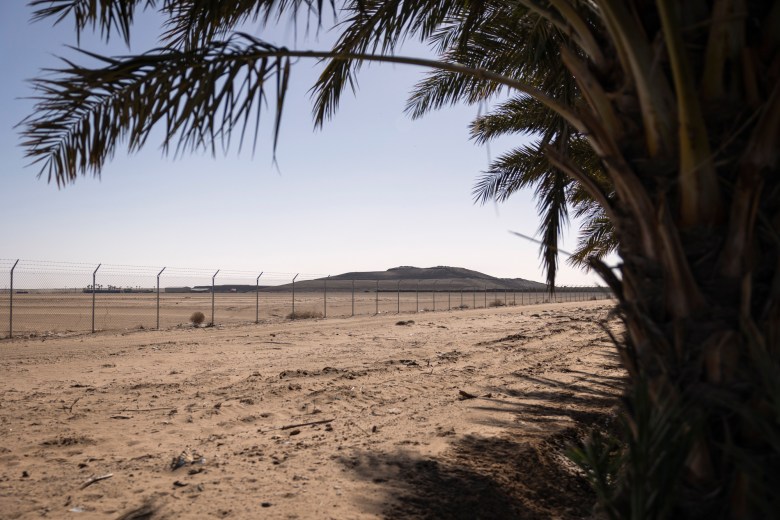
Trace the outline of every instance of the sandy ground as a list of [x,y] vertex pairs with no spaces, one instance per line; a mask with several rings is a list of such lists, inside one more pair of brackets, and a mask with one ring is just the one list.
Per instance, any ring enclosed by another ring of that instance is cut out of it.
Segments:
[[158,331],[142,331],[0,341],[0,513],[1,518],[493,518],[587,518],[593,503],[580,476],[561,454],[566,445],[582,434],[583,425],[602,419],[614,405],[623,373],[598,322],[608,317],[609,302],[600,301],[489,309]]
[[[355,291],[354,298],[348,291],[310,292],[295,291],[295,311],[318,313],[325,317],[341,317],[436,310],[441,311],[457,308],[486,308],[497,305],[523,305],[549,302],[549,295],[539,292],[492,292],[472,290],[433,293],[429,291],[407,292],[382,291],[377,294],[372,288]],[[212,294],[191,294],[162,293],[160,297],[159,328],[167,329],[190,325],[190,316],[195,312],[202,312],[208,321],[217,324],[242,324],[253,323],[257,320],[265,322],[283,321],[292,311],[292,292],[263,292],[259,293],[216,293],[212,304]],[[13,295],[13,325],[10,319],[10,293],[0,291],[0,339],[7,338],[12,325],[14,337],[51,336],[60,333],[92,331],[92,294],[79,293],[36,292]],[[95,327],[96,331],[157,329],[157,295],[148,293],[95,294]],[[559,302],[585,301],[607,298],[605,293],[583,292],[558,293],[555,298]]]

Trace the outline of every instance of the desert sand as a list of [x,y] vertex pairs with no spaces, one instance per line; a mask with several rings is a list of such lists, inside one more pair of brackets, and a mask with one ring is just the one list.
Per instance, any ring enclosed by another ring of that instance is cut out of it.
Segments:
[[[406,312],[450,310],[456,308],[487,308],[498,305],[524,305],[549,302],[550,296],[542,292],[490,292],[478,290],[400,292],[390,291],[375,292],[373,287],[364,287],[351,295],[349,291],[309,292],[295,291],[295,311],[318,314],[324,317],[341,317]],[[257,322],[282,321],[292,312],[292,294],[288,291],[273,291],[258,293],[216,293],[212,304],[212,294],[178,294],[162,293],[159,302],[159,325],[161,329],[189,326],[190,316],[195,312],[202,312],[210,323],[213,318],[215,324],[244,324]],[[17,337],[49,336],[63,333],[92,331],[93,295],[79,292],[36,292],[13,295],[13,335]],[[96,294],[95,299],[95,331],[157,329],[157,296],[152,293],[131,294]],[[0,340],[8,337],[11,324],[9,293],[0,291]],[[559,292],[553,299],[559,302],[584,301],[608,298],[604,292]]]
[[[563,455],[567,445],[583,436],[589,425],[610,420],[624,375],[599,321],[607,319],[612,303],[599,301],[239,325],[20,338],[0,342],[0,516],[4,518],[491,518],[589,518],[594,504],[580,473]],[[619,332],[617,320],[608,325]]]

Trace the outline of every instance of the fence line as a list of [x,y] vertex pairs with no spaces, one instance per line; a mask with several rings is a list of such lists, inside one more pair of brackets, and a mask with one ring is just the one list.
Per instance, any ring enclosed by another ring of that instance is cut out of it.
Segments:
[[46,335],[65,332],[141,329],[161,329],[186,326],[210,306],[210,319],[203,325],[210,326],[235,323],[259,323],[263,320],[345,317],[360,315],[438,311],[445,310],[536,304],[550,301],[563,302],[611,298],[611,293],[603,287],[558,287],[552,297],[545,289],[526,287],[516,280],[487,279],[477,287],[472,279],[446,278],[404,279],[347,279],[318,274],[255,272],[222,269],[212,270],[169,267],[148,267],[0,259],[0,323],[7,324],[7,330],[0,329],[0,338],[18,335]]

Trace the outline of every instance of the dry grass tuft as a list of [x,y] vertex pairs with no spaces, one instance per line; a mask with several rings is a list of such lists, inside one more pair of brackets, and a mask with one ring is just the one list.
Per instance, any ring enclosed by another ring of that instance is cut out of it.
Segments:
[[315,319],[322,318],[323,314],[319,312],[311,311],[298,311],[288,314],[285,318],[291,320],[302,319]]
[[196,327],[201,325],[205,320],[205,315],[201,312],[198,311],[193,313],[190,318],[191,323]]

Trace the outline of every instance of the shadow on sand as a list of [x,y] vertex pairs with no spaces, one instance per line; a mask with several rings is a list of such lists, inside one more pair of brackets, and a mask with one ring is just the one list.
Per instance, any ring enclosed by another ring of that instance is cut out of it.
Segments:
[[[535,391],[523,393],[522,398],[530,403],[520,402],[494,407],[508,418],[496,422],[508,430],[502,437],[485,438],[468,435],[455,439],[445,454],[437,458],[425,458],[404,452],[386,453],[363,452],[340,460],[362,479],[372,482],[378,488],[363,499],[362,509],[379,513],[387,518],[464,519],[555,519],[589,518],[592,514],[595,498],[584,478],[564,454],[569,447],[580,442],[594,426],[605,430],[613,421],[621,379],[578,372],[575,383],[565,384],[550,379],[519,376],[534,384]],[[534,422],[539,430],[530,435],[514,430],[521,428],[518,418],[524,423]],[[491,410],[490,399],[480,399],[476,407]]]

